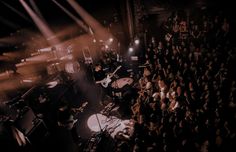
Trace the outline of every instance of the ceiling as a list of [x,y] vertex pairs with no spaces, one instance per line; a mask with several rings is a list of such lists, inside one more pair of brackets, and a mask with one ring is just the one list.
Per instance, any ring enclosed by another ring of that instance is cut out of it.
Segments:
[[[0,0],[0,37],[8,35],[11,33],[23,28],[36,28],[32,20],[22,6],[19,0]],[[121,2],[126,0],[76,0],[82,7],[90,13],[101,22],[104,22],[101,20],[109,20],[113,13],[120,13],[119,10]],[[210,5],[214,5],[220,3],[220,6],[232,6],[229,0],[145,0],[143,2],[146,7],[146,11],[170,8],[173,9],[184,7],[191,7],[194,5],[205,4]],[[30,5],[32,1],[36,4],[42,15],[49,24],[51,26],[61,24],[69,24],[75,22],[69,18],[65,13],[50,0],[24,0]],[[79,17],[66,1],[67,0],[56,0],[61,4],[78,17]],[[17,10],[20,13],[16,13]]]
[[[0,27],[1,25],[0,33],[0,37],[4,35],[6,35],[17,30],[17,29],[26,28],[35,28],[34,24],[29,16],[19,1],[20,0],[1,0],[0,3]],[[57,6],[51,1],[49,0],[25,0],[25,2],[26,2],[30,5],[32,1],[36,4],[42,15],[49,24],[50,25],[54,25],[59,23],[62,24],[66,24],[74,22]],[[90,0],[77,0],[78,3],[90,13],[93,15],[96,14],[98,15],[105,12],[107,10],[108,6],[112,6],[112,5],[111,1],[105,0],[94,1]],[[74,11],[65,0],[56,0],[65,7],[71,12],[72,12],[76,15]],[[16,12],[18,11],[19,13]]]

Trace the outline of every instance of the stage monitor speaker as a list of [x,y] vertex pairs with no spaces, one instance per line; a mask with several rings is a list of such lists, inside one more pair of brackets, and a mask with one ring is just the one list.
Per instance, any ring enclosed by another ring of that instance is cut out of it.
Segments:
[[39,119],[39,120],[29,132],[26,136],[28,138],[29,142],[33,144],[36,143],[43,141],[48,134],[49,133],[47,128],[44,122],[42,121],[44,120]]
[[24,107],[19,113],[19,115],[17,119],[15,120],[14,124],[17,129],[23,133],[25,137],[27,137],[30,143],[33,143],[39,141],[43,139],[43,137],[46,137],[48,133],[48,130],[45,124],[42,119],[37,118],[37,117],[33,111],[30,107]]
[[14,123],[16,128],[20,130],[18,131],[21,131],[24,135],[28,134],[30,130],[34,127],[34,125],[38,120],[36,116],[31,108],[26,106],[27,107],[22,108],[18,114],[18,116]]

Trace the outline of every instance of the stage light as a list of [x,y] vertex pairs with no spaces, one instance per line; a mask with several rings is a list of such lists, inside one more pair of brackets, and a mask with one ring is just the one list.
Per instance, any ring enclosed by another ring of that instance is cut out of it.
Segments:
[[134,51],[133,47],[129,47],[129,52],[133,52]]
[[86,23],[94,32],[98,38],[106,40],[111,37],[112,37],[112,34],[108,32],[106,28],[101,25],[103,24],[101,24],[92,16],[84,9],[78,4],[76,0],[67,0],[67,1],[78,14]]
[[137,39],[133,42],[137,45],[141,42],[139,41],[141,40]]
[[25,79],[23,80],[22,81],[22,82],[27,83],[32,83],[33,81],[29,79]]
[[52,51],[52,47],[48,47],[46,48],[38,49],[38,52],[51,52]]
[[84,22],[74,15],[68,10],[63,6],[55,0],[52,0],[52,2],[54,2],[58,7],[62,9],[62,11],[63,11],[76,22],[79,26],[83,28],[84,31],[88,31],[92,32],[91,29],[88,28],[84,23]]
[[22,5],[30,17],[31,17],[35,24],[41,32],[50,45],[60,44],[60,40],[56,37],[54,37],[55,35],[51,29],[49,27],[45,21],[35,13],[27,3],[23,0],[19,0],[19,1]]
[[108,49],[110,47],[107,45],[105,45],[105,48]]
[[93,42],[96,43],[96,39],[93,39]]
[[109,42],[113,42],[113,38],[109,38]]

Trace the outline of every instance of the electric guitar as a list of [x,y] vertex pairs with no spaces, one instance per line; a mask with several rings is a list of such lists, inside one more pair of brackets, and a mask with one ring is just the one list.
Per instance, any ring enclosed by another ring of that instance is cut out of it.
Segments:
[[114,75],[122,66],[118,66],[120,67],[117,67],[115,71],[112,73],[107,75],[103,80],[97,81],[96,80],[96,84],[101,83],[102,86],[106,88],[108,87],[108,85],[112,80],[111,79]]

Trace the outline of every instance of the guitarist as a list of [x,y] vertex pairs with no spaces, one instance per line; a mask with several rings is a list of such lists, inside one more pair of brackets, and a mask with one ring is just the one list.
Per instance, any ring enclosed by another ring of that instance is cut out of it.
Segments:
[[111,78],[112,78],[115,74],[121,67],[122,66],[118,66],[113,72],[106,75],[106,77],[99,81],[96,81],[97,85],[99,83],[105,88],[107,88],[109,84],[112,80]]
[[96,64],[95,68],[94,69],[94,77],[95,81],[100,81],[104,79],[106,77],[105,72],[100,64]]

